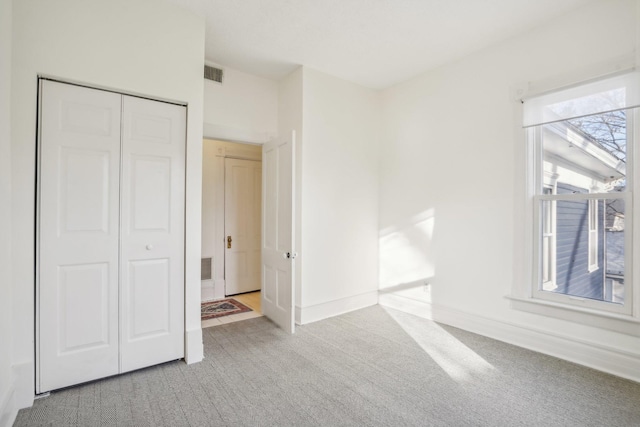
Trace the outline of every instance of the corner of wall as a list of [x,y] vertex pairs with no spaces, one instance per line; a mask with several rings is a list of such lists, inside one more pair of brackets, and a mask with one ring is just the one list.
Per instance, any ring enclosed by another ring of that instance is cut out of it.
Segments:
[[12,425],[15,420],[18,411],[17,407],[15,403],[15,392],[13,384],[9,384],[5,392],[5,396],[0,396],[0,427],[7,427]]
[[305,307],[295,306],[295,317],[296,323],[301,325],[318,321],[350,312],[378,304],[378,291],[372,291],[361,294],[323,303]]
[[296,325],[301,325],[301,310],[302,310],[300,306],[296,305],[294,308],[295,312],[295,315],[294,320]]
[[4,396],[0,396],[0,427],[7,427],[12,425],[20,409],[29,407],[33,405],[34,396],[33,383],[33,377],[34,367],[32,362],[24,362],[16,365],[12,365],[11,372],[7,387]]
[[15,403],[18,409],[29,407],[33,405],[34,395],[35,394],[34,387],[35,382],[34,373],[34,361],[27,361],[12,365],[12,373],[14,381]]
[[[0,0],[0,92],[3,94],[0,101],[0,234],[6,236],[11,234],[12,226],[11,200],[12,196],[11,134],[12,130],[11,112],[13,32],[13,5],[11,0]],[[14,338],[13,317],[12,256],[11,239],[3,238],[0,244],[0,340],[1,344],[0,353],[0,427],[12,426],[19,408],[16,403],[15,392],[15,378],[11,364],[13,353],[13,342]]]
[[202,329],[203,328],[199,327],[195,329],[190,329],[186,330],[185,337],[185,363],[190,364],[201,362],[204,358],[204,349],[203,340]]

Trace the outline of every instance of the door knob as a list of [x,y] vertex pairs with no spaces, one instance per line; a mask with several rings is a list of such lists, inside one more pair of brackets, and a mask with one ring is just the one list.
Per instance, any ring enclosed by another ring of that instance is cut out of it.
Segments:
[[232,246],[232,238],[231,236],[227,236],[227,248],[229,248],[229,250]]
[[147,244],[146,247],[147,250],[151,250],[155,247],[151,244]]

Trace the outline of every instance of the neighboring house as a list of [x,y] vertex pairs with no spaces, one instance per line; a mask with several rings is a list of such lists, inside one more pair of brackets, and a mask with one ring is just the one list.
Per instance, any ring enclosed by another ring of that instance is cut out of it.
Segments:
[[[557,288],[553,291],[580,297],[602,300],[604,296],[604,279],[602,267],[605,263],[604,254],[604,227],[597,227],[598,219],[601,219],[604,211],[602,201],[594,200],[592,204],[579,201],[556,201],[557,218],[556,223],[556,271],[555,284]],[[572,186],[565,183],[558,183],[556,194],[588,193],[587,189]]]
[[[544,227],[542,239],[542,281],[544,290],[580,297],[613,302],[622,297],[624,281],[624,237],[624,205],[621,200],[592,199],[588,200],[566,200],[548,201],[543,208]],[[545,126],[542,140],[544,155],[544,175],[543,182],[545,194],[570,194],[615,191],[617,185],[625,180],[625,163],[603,144],[577,126],[565,120]]]

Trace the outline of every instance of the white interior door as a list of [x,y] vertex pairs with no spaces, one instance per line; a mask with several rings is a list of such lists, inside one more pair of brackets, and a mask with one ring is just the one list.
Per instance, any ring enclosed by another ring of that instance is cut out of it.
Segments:
[[184,357],[184,239],[186,107],[126,96],[123,96],[123,112],[121,210],[121,267],[120,272],[121,290],[120,294],[121,314],[121,372],[124,372]]
[[263,145],[263,228],[262,251],[262,286],[261,301],[263,314],[289,333],[293,333],[295,328],[294,313],[295,242],[294,227],[294,215],[295,132],[292,132],[291,139],[284,141],[274,141]]
[[42,392],[88,381],[118,373],[118,239],[120,152],[120,95],[51,81],[41,80],[41,108],[39,148],[38,211],[38,316],[36,325],[38,329],[37,351],[38,363],[36,390]]
[[231,295],[260,290],[261,248],[261,205],[262,183],[262,169],[261,162],[257,161],[226,158],[225,164],[225,295]]

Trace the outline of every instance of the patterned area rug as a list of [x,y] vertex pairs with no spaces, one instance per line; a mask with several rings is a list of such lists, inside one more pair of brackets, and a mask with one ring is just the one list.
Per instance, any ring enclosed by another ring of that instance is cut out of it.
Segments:
[[250,308],[231,298],[221,300],[201,303],[201,320],[205,320],[215,318],[236,314],[252,311]]

